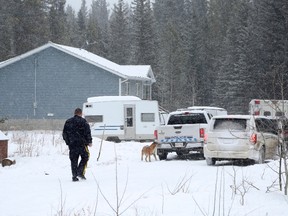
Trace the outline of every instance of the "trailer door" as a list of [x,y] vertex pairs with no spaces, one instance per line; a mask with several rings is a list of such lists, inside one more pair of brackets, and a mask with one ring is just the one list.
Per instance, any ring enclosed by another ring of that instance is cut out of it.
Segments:
[[136,128],[135,121],[135,105],[124,105],[124,122],[125,120],[124,129],[124,139],[135,139]]

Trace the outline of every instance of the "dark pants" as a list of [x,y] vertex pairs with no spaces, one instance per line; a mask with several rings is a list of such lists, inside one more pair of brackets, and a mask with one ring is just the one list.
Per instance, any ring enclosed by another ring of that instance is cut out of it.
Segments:
[[[72,148],[71,148],[69,152],[69,156],[71,163],[72,177],[82,176],[86,175],[85,174],[87,163],[89,159],[90,154],[87,146],[82,146],[84,147]],[[78,164],[79,157],[81,157],[80,163]]]

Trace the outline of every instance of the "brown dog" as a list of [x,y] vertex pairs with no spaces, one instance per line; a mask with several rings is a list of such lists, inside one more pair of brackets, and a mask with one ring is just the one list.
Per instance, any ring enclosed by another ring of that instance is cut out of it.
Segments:
[[154,155],[155,160],[157,160],[156,155],[156,148],[157,144],[158,143],[154,142],[150,145],[151,146],[147,145],[142,148],[141,160],[143,161],[143,157],[145,154],[146,158],[145,156],[145,161],[148,162],[147,159],[148,158],[149,158],[149,162],[151,162],[151,155]]

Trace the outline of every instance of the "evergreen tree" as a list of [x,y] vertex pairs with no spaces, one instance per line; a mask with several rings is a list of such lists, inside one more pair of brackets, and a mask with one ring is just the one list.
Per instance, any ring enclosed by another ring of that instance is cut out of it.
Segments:
[[0,38],[0,62],[12,57],[14,57],[16,54],[14,29],[16,24],[16,21],[14,17],[14,11],[13,11],[16,7],[16,3],[13,1],[0,0],[0,6],[1,4],[0,11],[0,33],[1,31]]
[[51,35],[50,38],[53,42],[62,44],[66,42],[68,40],[65,38],[66,34],[66,28],[67,24],[66,19],[65,8],[66,0],[49,0],[50,6],[49,14],[50,34]]
[[[185,51],[186,56],[185,71],[185,78],[181,83],[185,86],[186,92],[189,96],[189,100],[183,98],[182,106],[201,105],[211,105],[211,98],[214,74],[212,69],[210,69],[212,63],[209,60],[211,59],[208,44],[208,39],[209,33],[208,29],[207,10],[207,1],[199,0],[194,0],[192,1],[185,1],[184,24],[182,32],[183,32],[183,47]],[[184,96],[186,94],[183,92]]]
[[98,8],[97,13],[98,17],[97,19],[99,23],[100,31],[102,37],[101,42],[101,56],[105,57],[107,58],[109,54],[108,48],[109,44],[109,13],[108,6],[106,0],[97,0],[98,2]]
[[185,69],[186,56],[183,45],[184,45],[182,31],[184,27],[181,17],[183,17],[185,9],[184,1],[177,1],[169,0],[165,1],[155,0],[154,11],[157,24],[157,32],[159,39],[158,52],[158,65],[161,65],[156,68],[160,70],[156,72],[157,84],[157,98],[162,106],[169,110],[173,110],[182,107],[183,97],[185,97],[183,80],[186,80],[185,75],[186,67]]
[[47,4],[46,0],[29,0],[23,1],[19,0],[15,0],[15,8],[13,8],[13,20],[14,25],[13,29],[13,33],[11,34],[13,42],[11,42],[15,48],[15,54],[18,55],[40,46],[47,42],[49,37],[49,27],[47,17]]
[[103,57],[107,57],[108,55],[108,12],[106,0],[93,0],[91,10],[89,14],[88,24],[87,29],[87,49]]
[[132,3],[133,17],[133,21],[132,46],[131,48],[134,56],[133,63],[135,64],[139,64],[146,65],[144,64],[152,65],[154,61],[155,56],[154,49],[154,36],[153,21],[153,16],[151,8],[150,0],[135,0]]
[[82,48],[86,48],[85,47],[87,43],[87,38],[86,34],[87,28],[87,21],[88,13],[86,5],[86,0],[82,0],[81,7],[78,13],[77,21],[78,27],[78,37],[77,46]]
[[255,27],[254,32],[257,38],[257,46],[255,50],[258,59],[256,63],[255,74],[257,78],[258,91],[258,97],[260,98],[281,99],[288,96],[287,87],[287,44],[288,37],[287,12],[287,1],[282,1],[262,0],[264,1],[255,0],[255,7],[257,15],[257,19],[255,21]]
[[73,46],[77,46],[78,38],[78,30],[77,19],[76,14],[73,8],[69,5],[68,5],[66,9],[66,15],[67,13],[66,19],[67,27],[66,25],[66,30],[67,34],[66,37],[66,41],[67,45]]
[[118,0],[118,4],[117,5],[115,4],[111,15],[110,22],[110,44],[109,49],[110,53],[109,55],[109,59],[119,64],[120,64],[124,65],[129,63],[130,54],[129,49],[130,51],[130,42],[128,12],[128,8],[127,4],[125,4],[123,0]]

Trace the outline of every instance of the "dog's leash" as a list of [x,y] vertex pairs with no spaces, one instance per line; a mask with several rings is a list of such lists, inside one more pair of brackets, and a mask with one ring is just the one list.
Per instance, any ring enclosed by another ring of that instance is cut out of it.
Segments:
[[104,137],[104,135],[106,124],[104,124],[104,129],[102,135],[100,147],[97,159],[97,162],[99,160],[102,148],[103,141]]

